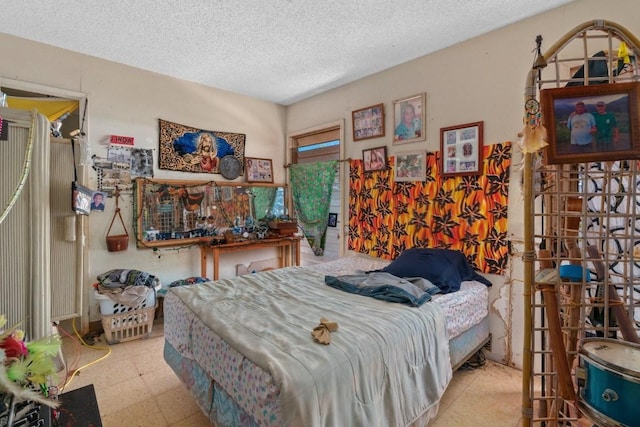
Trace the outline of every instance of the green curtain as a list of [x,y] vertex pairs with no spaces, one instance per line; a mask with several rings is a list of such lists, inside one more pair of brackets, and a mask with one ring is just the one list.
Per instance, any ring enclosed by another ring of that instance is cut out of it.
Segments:
[[290,165],[290,181],[294,208],[298,222],[316,256],[321,256],[324,251],[324,235],[326,231],[332,188],[336,172],[337,161],[310,163]]
[[274,203],[276,195],[277,189],[276,187],[252,187],[253,200],[254,204],[254,215],[256,220],[262,219],[270,213]]

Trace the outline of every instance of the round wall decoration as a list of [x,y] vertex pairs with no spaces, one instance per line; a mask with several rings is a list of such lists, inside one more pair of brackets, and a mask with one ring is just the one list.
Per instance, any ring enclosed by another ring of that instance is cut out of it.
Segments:
[[221,158],[219,168],[221,173],[224,178],[231,180],[236,179],[240,174],[241,165],[239,160],[235,156],[231,155],[226,155]]

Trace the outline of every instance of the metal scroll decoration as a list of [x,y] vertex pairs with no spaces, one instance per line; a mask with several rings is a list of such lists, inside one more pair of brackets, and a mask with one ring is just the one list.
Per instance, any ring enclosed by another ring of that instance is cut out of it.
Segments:
[[220,174],[220,159],[227,155],[232,155],[238,159],[240,165],[244,165],[244,151],[246,138],[246,134],[204,130],[195,128],[159,119],[160,132],[159,141],[160,150],[159,161],[159,168],[184,172]]

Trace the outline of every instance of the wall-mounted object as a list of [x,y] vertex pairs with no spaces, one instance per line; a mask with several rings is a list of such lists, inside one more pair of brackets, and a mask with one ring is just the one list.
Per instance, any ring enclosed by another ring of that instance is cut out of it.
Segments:
[[[119,207],[119,199],[120,193],[116,188],[116,192],[114,196],[116,201],[116,208],[109,227],[106,234],[106,242],[107,248],[109,252],[116,252],[128,250],[129,235],[122,217],[120,208]],[[110,234],[116,217],[118,218],[122,227],[125,233],[123,234],[114,235]]]
[[640,159],[640,83],[635,82],[543,89],[541,93],[543,116],[549,144],[545,149],[544,159],[547,164],[555,164]]
[[239,175],[243,172],[246,135],[237,133],[203,130],[159,119],[160,130],[159,145],[160,149],[159,160],[159,168],[184,172],[207,173],[220,173],[220,160],[229,154],[238,160],[241,169]]
[[386,146],[385,146],[363,150],[363,164],[364,172],[378,171],[387,169],[387,150]]
[[424,181],[426,177],[426,159],[427,155],[426,151],[418,151],[414,152],[398,153],[396,159],[395,182],[409,181]]
[[123,136],[115,135],[110,135],[109,140],[111,144],[127,145],[132,146],[134,145],[134,137]]
[[246,181],[250,183],[256,182],[269,183],[273,183],[273,172],[272,161],[271,159],[251,158],[245,158],[245,167]]
[[330,227],[337,227],[338,214],[336,213],[329,213],[328,221],[327,225]]
[[250,184],[207,181],[162,180],[139,178],[135,180],[134,215],[134,223],[137,246],[141,248],[148,247],[179,246],[211,241],[223,235],[226,230],[241,231],[257,227],[260,220],[285,216],[286,186],[258,183]]
[[394,125],[394,131],[393,144],[401,144],[425,140],[426,136],[426,94],[422,93],[393,101]]
[[148,149],[135,148],[131,150],[131,161],[130,159],[131,169],[130,167],[132,177],[146,177],[150,178],[153,177],[154,172],[153,168],[154,164],[153,157],[153,150]]
[[441,174],[447,177],[469,175],[482,175],[483,171],[482,153],[483,151],[483,121],[470,123],[441,128],[440,133],[440,155],[441,161],[440,166]]
[[384,104],[381,103],[360,109],[352,112],[352,119],[353,141],[365,140],[366,139],[381,137],[385,135],[385,127]]
[[71,201],[72,209],[75,213],[85,215],[89,215],[92,198],[92,190],[74,181],[72,184],[72,199]]
[[241,173],[242,167],[238,159],[234,155],[226,155],[220,159],[220,164],[219,168],[221,173],[223,177],[229,180],[233,180],[237,178]]
[[64,216],[63,222],[64,226],[63,227],[64,240],[68,242],[72,242],[76,241],[76,216],[74,215]]
[[409,160],[411,156],[390,156],[388,170],[380,173],[364,173],[362,159],[351,160],[349,173],[350,181],[348,197],[349,214],[339,226],[344,227],[348,250],[375,257],[392,260],[405,250],[412,247],[443,247],[459,250],[465,253],[476,269],[485,273],[504,275],[509,271],[509,255],[512,251],[508,228],[509,189],[512,143],[506,142],[485,146],[482,154],[485,164],[484,177],[470,179],[466,177],[445,178],[439,173],[438,152],[426,152],[426,177],[408,182],[393,182],[398,161]]

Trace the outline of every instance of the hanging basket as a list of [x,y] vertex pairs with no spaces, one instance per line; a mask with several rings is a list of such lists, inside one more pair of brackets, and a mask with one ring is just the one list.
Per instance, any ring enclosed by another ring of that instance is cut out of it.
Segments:
[[106,240],[107,248],[109,252],[115,252],[127,250],[128,246],[129,238],[128,234],[123,234],[125,235],[120,235],[106,236]]

